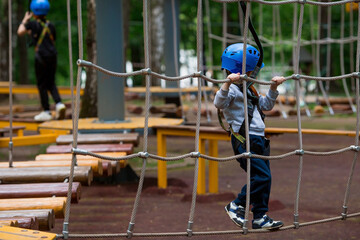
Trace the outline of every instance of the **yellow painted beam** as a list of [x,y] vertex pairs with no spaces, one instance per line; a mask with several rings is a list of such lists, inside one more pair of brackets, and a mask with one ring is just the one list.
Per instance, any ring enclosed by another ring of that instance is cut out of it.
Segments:
[[[160,161],[159,159],[158,164],[158,187],[163,189],[167,188],[167,165],[166,161]],[[157,134],[157,152],[158,156],[161,156],[166,157],[166,136],[161,132],[163,131],[158,131]]]
[[[26,146],[44,144],[55,143],[58,135],[54,134],[40,134],[40,135],[18,136],[14,136],[12,139],[13,145],[14,147],[21,146]],[[0,138],[0,148],[8,147],[9,145],[10,138],[8,137],[2,137],[4,138]]]
[[[13,126],[25,126],[25,130],[32,131],[37,131],[38,129],[39,124],[43,123],[41,122],[23,122],[16,119],[17,120],[13,121]],[[0,128],[6,127],[9,126],[9,121],[7,120],[0,120]]]
[[359,3],[358,3],[352,2],[354,3],[346,3],[346,11],[348,12],[357,10],[359,6]]
[[[218,175],[218,162],[216,161],[209,161],[209,174],[208,178],[209,184],[209,193],[217,193],[219,192]],[[216,140],[209,140],[209,155],[213,157],[218,157],[218,141]]]
[[[16,86],[17,85],[13,86],[12,91],[13,94],[32,94],[37,95],[39,94],[38,91],[37,87],[32,85],[20,85]],[[59,94],[62,95],[71,95],[71,91],[70,87],[58,87]],[[0,94],[9,94],[9,86],[8,84],[6,85],[1,85],[0,88]],[[80,95],[83,95],[84,91],[82,88],[80,91]],[[76,94],[76,90],[74,87],[74,94]]]
[[56,239],[57,235],[53,233],[42,232],[37,230],[32,230],[20,228],[5,226],[0,226],[0,239],[5,240],[44,240],[44,239],[48,240],[52,240]]
[[[198,180],[197,187],[197,193],[200,194],[205,194],[206,192],[206,170],[205,159],[201,158],[198,159],[199,163],[198,172],[198,177],[197,182]],[[205,154],[205,141],[204,139],[200,139],[199,144],[199,149],[200,153]]]

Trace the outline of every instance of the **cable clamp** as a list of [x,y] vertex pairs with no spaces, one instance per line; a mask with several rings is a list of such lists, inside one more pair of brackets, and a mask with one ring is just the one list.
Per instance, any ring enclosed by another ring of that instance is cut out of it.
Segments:
[[192,158],[195,158],[200,157],[200,152],[191,152],[190,154]]
[[342,220],[346,220],[347,216],[347,206],[343,206],[343,212],[341,213],[342,219]]
[[83,67],[92,67],[93,64],[91,62],[79,59],[77,61],[77,65]]
[[298,149],[300,150],[296,150],[295,153],[297,155],[304,155],[304,150],[302,149]]
[[149,157],[149,153],[147,152],[139,152],[138,155],[139,153],[139,157],[144,158],[148,158]]
[[355,76],[353,77],[357,77],[360,78],[360,72],[358,72],[354,74]]
[[187,231],[188,237],[191,237],[193,233],[192,229],[193,223],[194,222],[190,221],[188,223],[188,227],[186,231]]
[[294,223],[295,229],[299,229],[299,221],[298,218],[299,220],[299,215],[298,214],[294,214]]
[[141,71],[143,75],[147,75],[152,73],[150,72],[152,72],[150,68],[145,68],[147,69],[142,69]]
[[11,141],[9,141],[8,147],[11,152],[13,149],[13,142]]
[[201,71],[194,73],[194,77],[201,77],[202,75],[202,71]]
[[306,4],[306,0],[299,0],[299,3],[302,4]]
[[248,232],[248,230],[247,226],[248,220],[246,219],[245,218],[244,222],[242,230],[243,228],[243,233],[245,236]]
[[88,151],[86,150],[74,148],[72,148],[71,151],[73,153],[81,155],[88,155]]
[[293,79],[298,80],[302,77],[301,76],[300,74],[293,74],[292,77]]
[[360,151],[360,147],[358,146],[352,145],[350,146],[351,150],[358,152]]
[[129,225],[127,232],[127,237],[128,239],[132,238],[133,234],[133,232],[132,232],[134,228],[135,223],[130,222]]
[[68,239],[68,233],[69,235],[68,227],[69,223],[68,222],[64,222],[63,225],[63,232],[62,230],[63,235],[63,239]]
[[244,157],[249,158],[253,157],[252,156],[252,153],[250,152],[246,152],[245,154],[244,152]]

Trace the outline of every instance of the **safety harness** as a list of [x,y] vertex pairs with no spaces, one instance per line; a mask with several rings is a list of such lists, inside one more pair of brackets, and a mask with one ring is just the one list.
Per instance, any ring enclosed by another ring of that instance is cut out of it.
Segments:
[[35,48],[35,52],[38,52],[39,48],[43,41],[46,35],[47,34],[48,34],[50,39],[54,46],[55,44],[55,42],[54,37],[50,30],[49,25],[50,22],[47,19],[45,23],[43,21],[39,20],[37,20],[39,24],[43,27],[43,29],[36,44]]
[[[252,120],[254,111],[256,105],[261,117],[264,122],[265,115],[262,111],[259,105],[259,95],[254,87],[252,82],[247,82],[246,86],[247,88],[247,94],[248,102],[247,100],[248,110],[248,121],[250,126]],[[258,47],[260,54],[259,60],[258,60],[257,64],[251,74],[250,77],[255,79],[261,68],[263,60],[263,49],[260,41],[250,18],[249,19],[249,29]],[[221,110],[217,108],[218,115],[218,119],[221,126],[229,135],[232,134],[235,138],[239,140],[241,144],[244,144],[246,139],[245,136],[245,118],[242,124],[238,133],[234,132],[231,125],[226,129],[222,121],[222,117]],[[244,2],[240,1],[240,4],[245,17],[246,15],[246,6]],[[238,85],[236,84],[239,88],[242,93],[242,84]]]

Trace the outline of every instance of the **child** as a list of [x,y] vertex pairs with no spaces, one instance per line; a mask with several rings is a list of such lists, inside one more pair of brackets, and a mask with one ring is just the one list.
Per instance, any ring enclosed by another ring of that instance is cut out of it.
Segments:
[[[225,49],[222,55],[222,68],[226,70],[230,82],[224,83],[216,94],[214,101],[216,107],[223,110],[223,113],[228,123],[232,129],[231,140],[232,145],[235,155],[246,152],[245,137],[244,105],[243,100],[244,99],[240,77],[242,73],[243,43],[237,43],[231,45]],[[266,215],[270,193],[271,183],[271,175],[269,161],[251,157],[251,168],[250,203],[252,207],[253,216],[252,229],[276,229],[284,225],[281,221],[274,221]],[[276,99],[278,95],[277,86],[286,80],[284,77],[273,77],[270,89],[265,97],[258,95],[254,87],[251,85],[247,91],[248,101],[249,119],[250,125],[249,129],[250,141],[250,153],[269,156],[269,142],[264,136],[264,131],[265,127],[262,110],[271,110],[275,104]],[[242,189],[237,198],[225,207],[226,212],[235,224],[242,227],[244,223],[246,200],[246,184]],[[251,45],[247,45],[246,52],[246,74],[249,76],[256,66],[260,56],[259,51]],[[247,170],[247,158],[239,158],[238,161],[242,169]]]
[[[30,7],[32,13],[26,12],[21,24],[20,25],[17,32],[20,37],[26,34],[26,33],[30,35],[35,46],[35,69],[37,84],[43,110],[42,112],[34,117],[35,120],[42,121],[52,120],[52,117],[49,106],[48,91],[49,91],[53,98],[56,104],[56,119],[64,119],[66,110],[65,106],[62,102],[55,83],[55,75],[57,63],[57,52],[55,46],[56,31],[54,25],[45,19],[50,7],[48,0],[32,0]],[[36,20],[30,20],[33,15]]]

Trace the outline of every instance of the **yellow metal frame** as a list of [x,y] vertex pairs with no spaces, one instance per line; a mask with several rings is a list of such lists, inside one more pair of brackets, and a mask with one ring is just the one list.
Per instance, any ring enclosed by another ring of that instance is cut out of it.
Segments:
[[[36,86],[30,85],[16,85],[12,87],[12,93],[15,94],[25,94],[32,95],[30,94],[38,95],[38,89]],[[65,87],[60,86],[58,89],[60,95],[71,95],[71,91],[70,87]],[[3,85],[5,84],[1,84],[0,87],[0,94],[9,94],[9,84]],[[82,88],[80,91],[80,95],[83,95],[84,91]],[[74,87],[74,94],[76,94],[76,90]]]
[[[219,132],[200,132],[199,137],[199,149],[200,153],[205,154],[205,150],[206,140],[209,141],[209,156],[218,157],[218,140],[226,141],[230,141],[230,137],[225,131]],[[166,157],[166,136],[180,136],[195,137],[195,129],[175,129],[170,127],[167,129],[157,128],[157,155]],[[208,183],[209,189],[209,193],[218,193],[219,189],[218,184],[218,161],[209,161],[209,177]],[[302,129],[302,134],[312,134],[342,136],[356,137],[356,131],[334,130],[306,129]],[[198,183],[197,194],[206,194],[206,170],[205,160],[199,157]],[[167,176],[166,161],[158,161],[158,188],[167,188]],[[276,134],[281,134],[288,133],[293,134],[298,133],[298,129],[292,128],[265,128],[265,136],[270,136]]]
[[20,240],[45,240],[43,239],[49,240],[53,240],[57,238],[57,235],[53,233],[42,232],[40,231],[14,227],[4,226],[0,226],[0,239],[5,240],[15,240],[13,239]]
[[[165,129],[157,128],[157,145],[158,143],[157,151],[157,155],[166,157],[166,136],[180,136],[195,137],[195,130],[173,129]],[[227,134],[205,133],[200,132],[199,137],[199,152],[205,155],[205,150],[206,140],[210,141],[209,142],[209,156],[218,157],[218,140],[225,140],[229,142],[230,138]],[[218,193],[218,162],[214,161],[209,161],[209,193]],[[206,194],[206,168],[205,159],[199,157],[198,183],[197,194]],[[167,176],[166,161],[158,161],[158,188],[167,188]]]
[[346,11],[349,12],[352,10],[353,11],[357,10],[359,6],[359,3],[351,2],[353,3],[346,3]]

